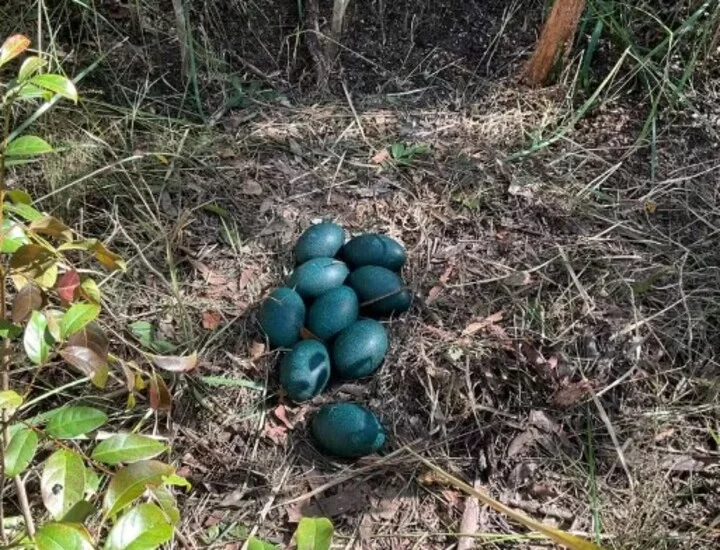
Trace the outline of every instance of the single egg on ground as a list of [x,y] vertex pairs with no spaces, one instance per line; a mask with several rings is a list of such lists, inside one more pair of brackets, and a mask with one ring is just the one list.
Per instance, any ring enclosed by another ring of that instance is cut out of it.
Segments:
[[280,287],[273,291],[263,304],[259,312],[258,320],[272,347],[290,347],[300,340],[301,330],[304,324],[306,311],[305,305],[300,295],[290,288]]
[[387,352],[389,343],[386,328],[380,323],[371,319],[362,319],[352,324],[340,333],[333,344],[331,354],[333,371],[342,379],[355,379],[369,376],[374,373],[382,363]]
[[345,233],[342,227],[334,223],[328,222],[324,222],[312,226],[305,230],[298,240],[295,247],[294,252],[297,263],[300,264],[314,258],[323,257],[334,257],[342,247],[345,240]]
[[349,271],[345,263],[328,257],[321,257],[312,259],[298,266],[291,275],[287,283],[287,286],[294,289],[305,299],[313,299],[334,288],[341,286],[347,278]]
[[353,289],[345,285],[332,289],[318,297],[309,309],[307,315],[307,328],[314,336],[327,341],[357,320],[359,312],[359,305],[357,295]]
[[280,381],[281,385],[292,400],[298,402],[306,401],[318,395],[326,386],[330,376],[330,359],[326,347],[321,343],[315,340],[305,340],[295,344],[283,359],[280,366]]
[[352,403],[336,403],[324,406],[314,415],[311,426],[312,433],[320,449],[331,455],[344,458],[356,458],[371,454],[380,450],[385,442],[385,432],[377,417],[368,409],[360,405]]

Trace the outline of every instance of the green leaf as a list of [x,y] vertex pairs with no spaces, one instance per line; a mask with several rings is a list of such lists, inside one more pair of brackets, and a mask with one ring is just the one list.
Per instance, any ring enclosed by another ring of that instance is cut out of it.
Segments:
[[47,101],[51,99],[53,94],[49,91],[43,89],[37,86],[28,83],[24,83],[17,89],[16,96],[19,99],[43,99]]
[[89,301],[93,303],[100,303],[101,299],[100,291],[98,285],[93,279],[87,278],[81,282],[80,287],[80,293]]
[[29,222],[42,218],[43,214],[28,204],[20,203],[11,203],[5,202],[3,205],[3,209],[7,212],[14,214]]
[[60,439],[72,439],[96,430],[107,422],[108,418],[104,412],[96,408],[84,406],[67,406],[59,409],[52,416],[46,428],[46,433],[51,436]]
[[41,479],[41,489],[42,499],[47,509],[55,519],[60,519],[76,504],[83,499],[86,477],[86,470],[82,458],[73,451],[62,449],[53,453],[46,461]]
[[35,536],[35,546],[36,550],[93,550],[90,536],[82,525],[70,523],[46,523],[39,528]]
[[160,486],[155,488],[151,491],[154,498],[157,502],[172,524],[177,525],[180,520],[180,514],[176,500],[170,489],[164,486]]
[[17,77],[20,82],[24,82],[33,75],[41,68],[46,65],[46,62],[37,56],[28,56],[23,62],[18,73],[18,77]]
[[36,365],[41,365],[47,361],[52,343],[52,338],[47,330],[48,324],[47,320],[43,313],[34,310],[25,329],[23,341],[25,351],[29,359]]
[[404,156],[405,152],[405,144],[397,142],[392,144],[391,149],[391,154],[393,158],[397,160]]
[[36,136],[20,136],[8,144],[5,150],[5,154],[7,157],[30,156],[35,156],[52,152],[55,150],[43,139]]
[[45,247],[35,244],[28,244],[20,247],[10,258],[11,276],[15,276],[19,275],[26,279],[33,280],[43,288],[48,288],[53,286],[57,278],[57,259],[53,253]]
[[3,219],[2,228],[2,241],[0,244],[0,252],[6,254],[12,254],[23,245],[30,243],[30,241],[24,229],[16,222],[6,217]]
[[[87,517],[89,517],[95,510],[94,506],[87,500],[82,500],[78,502],[63,516],[62,521],[70,523],[83,523]],[[86,469],[86,473],[90,473],[90,471]]]
[[97,304],[90,304],[78,303],[71,306],[64,315],[60,323],[61,334],[64,339],[83,329],[87,324],[96,319],[100,312],[100,306]]
[[171,474],[171,475],[163,477],[163,482],[165,485],[172,486],[183,487],[190,491],[192,487],[191,483],[184,477],[176,474]]
[[277,546],[267,542],[261,540],[254,537],[251,537],[248,541],[248,550],[279,550]]
[[86,470],[86,475],[85,494],[86,498],[96,495],[100,487],[101,479],[94,469],[91,469]]
[[142,494],[148,486],[152,487],[161,485],[163,476],[168,476],[174,473],[173,466],[157,461],[149,460],[131,464],[119,470],[112,478],[107,489],[103,502],[103,509],[106,516],[113,516],[130,504]]
[[38,436],[34,430],[27,428],[22,428],[13,435],[5,452],[4,459],[4,474],[10,478],[17,476],[25,470],[31,462],[34,456],[38,446]]
[[153,337],[153,325],[146,321],[135,321],[129,325],[130,330],[134,336],[138,339],[143,346],[148,347],[152,347]]
[[156,504],[146,503],[132,508],[118,520],[109,533],[103,550],[151,550],[155,549],[172,538],[174,529],[163,512]]
[[333,526],[329,519],[325,518],[302,518],[300,521],[296,531],[297,550],[329,550],[333,536]]
[[22,54],[30,46],[30,39],[20,34],[15,34],[7,38],[0,48],[0,67],[1,67],[16,57]]
[[17,409],[23,402],[23,398],[19,394],[12,390],[5,390],[0,392],[0,408],[11,412]]
[[6,196],[12,203],[19,204],[23,204],[30,205],[32,202],[32,198],[30,194],[26,191],[21,189],[11,189],[6,192]]
[[44,74],[32,77],[29,82],[39,87],[50,91],[74,102],[77,102],[78,98],[77,90],[73,82],[64,76],[53,74]]
[[95,460],[99,462],[111,465],[115,465],[121,463],[131,463],[152,458],[166,451],[168,447],[161,442],[157,440],[147,436],[131,433],[123,433],[114,435],[98,444],[92,452],[91,457]]
[[7,320],[0,320],[0,338],[5,339],[14,339],[23,333],[22,327],[11,322]]

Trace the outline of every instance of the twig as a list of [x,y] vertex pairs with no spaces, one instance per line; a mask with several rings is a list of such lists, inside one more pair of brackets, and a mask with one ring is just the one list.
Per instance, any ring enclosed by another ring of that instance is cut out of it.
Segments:
[[595,392],[591,390],[591,395],[601,418],[607,429],[617,453],[620,462],[628,479],[631,491],[634,491],[635,484],[631,473],[630,472],[624,453],[618,439],[614,428],[604,408]]

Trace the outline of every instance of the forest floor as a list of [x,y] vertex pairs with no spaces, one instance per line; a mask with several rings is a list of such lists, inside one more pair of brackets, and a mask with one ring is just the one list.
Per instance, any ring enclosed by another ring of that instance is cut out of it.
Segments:
[[[345,37],[328,96],[318,96],[294,1],[256,0],[249,2],[199,2],[186,15],[195,42],[184,70],[171,2],[99,2],[95,13],[78,2],[48,2],[48,19],[57,31],[49,43],[69,74],[77,74],[102,56],[102,62],[79,83],[81,106],[61,108],[41,123],[49,140],[69,145],[67,152],[14,175],[33,182],[44,207],[124,253],[131,268],[102,285],[109,312],[103,319],[125,356],[140,344],[131,328],[137,321],[152,323],[155,340],[201,354],[197,371],[170,381],[175,400],[170,414],[156,413],[156,431],[173,439],[172,460],[194,485],[183,501],[182,535],[199,548],[240,549],[249,532],[286,548],[301,515],[326,515],[335,524],[337,548],[451,548],[464,526],[482,548],[544,548],[547,543],[484,506],[472,517],[465,494],[439,483],[403,447],[407,445],[433,463],[539,520],[594,539],[607,548],[712,548],[720,536],[720,368],[720,208],[717,74],[698,79],[689,93],[695,109],[663,111],[653,151],[638,140],[648,108],[620,69],[585,116],[579,118],[574,59],[554,87],[528,91],[516,79],[536,40],[543,12],[541,2],[460,0],[351,3]],[[411,311],[390,323],[391,349],[383,367],[371,380],[334,386],[313,402],[299,407],[280,397],[275,375],[276,353],[266,349],[254,316],[260,302],[290,272],[293,241],[315,219],[338,221],[351,232],[380,231],[400,240],[410,253],[404,276],[417,297]],[[386,453],[351,463],[333,461],[314,450],[305,423],[319,403],[346,400],[364,402],[380,416],[391,440]],[[19,8],[0,24],[34,37],[35,21]],[[429,147],[400,165],[386,151],[397,143]],[[128,424],[147,410],[123,411],[123,402],[107,401]],[[618,58],[599,59],[597,87]]]

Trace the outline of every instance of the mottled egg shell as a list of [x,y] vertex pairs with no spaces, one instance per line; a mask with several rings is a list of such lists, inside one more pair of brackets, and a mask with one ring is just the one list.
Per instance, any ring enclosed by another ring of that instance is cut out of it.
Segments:
[[357,458],[374,453],[381,449],[385,441],[385,432],[379,421],[371,411],[360,405],[349,403],[337,403],[323,406],[313,417],[311,429],[319,448],[323,451],[331,455],[344,458]]
[[280,287],[272,292],[261,307],[258,317],[259,322],[272,347],[290,347],[300,340],[301,330],[304,323],[306,310],[305,305],[300,295],[290,288]]
[[341,286],[344,282],[348,275],[349,271],[345,263],[331,258],[322,257],[312,259],[302,264],[296,268],[287,282],[287,286],[296,290],[303,298],[312,299],[317,297],[334,288]]
[[307,319],[307,329],[315,336],[323,340],[329,340],[357,320],[359,312],[359,305],[357,296],[354,290],[347,286],[341,286],[328,291],[317,299],[308,310]]
[[323,344],[315,340],[303,340],[294,345],[283,359],[280,366],[280,383],[292,400],[298,402],[307,401],[320,393],[326,387],[330,374],[330,361],[328,351]]
[[296,261],[300,264],[314,258],[325,257],[334,257],[343,245],[345,238],[344,230],[339,225],[329,222],[325,222],[310,227],[299,237],[294,250]]
[[388,336],[385,327],[380,323],[371,319],[363,319],[354,323],[342,331],[336,339],[333,345],[331,354],[332,358],[333,369],[341,379],[355,379],[369,376],[381,365],[388,349]]
[[349,278],[349,285],[356,291],[362,307],[367,307],[369,311],[377,315],[384,316],[403,312],[408,310],[412,301],[412,293],[404,284],[401,278],[395,273],[386,268],[377,266],[363,266],[353,272]]
[[364,234],[353,238],[344,245],[342,252],[342,256],[345,262],[353,268],[369,265],[384,267],[392,271],[399,271],[406,262],[407,256],[405,249],[396,241],[388,236],[376,234]]

